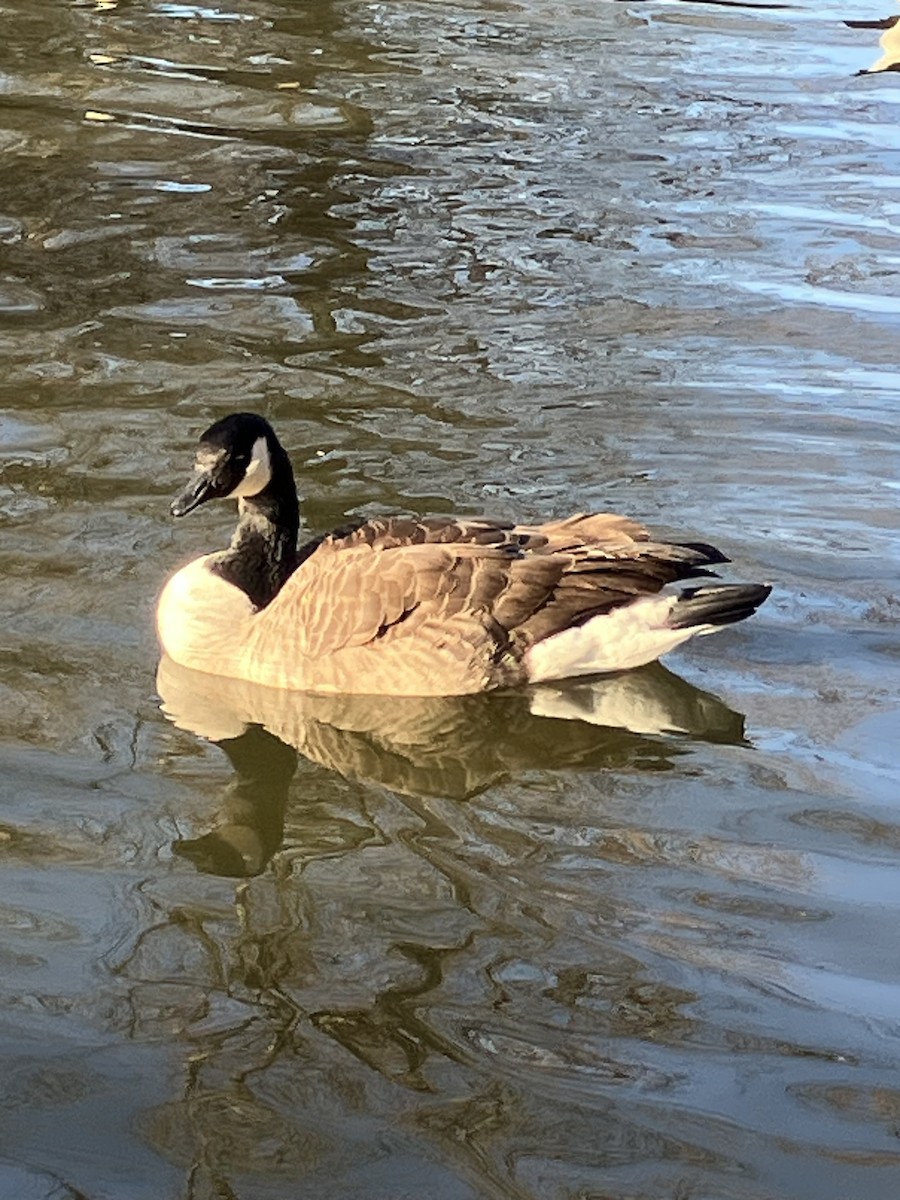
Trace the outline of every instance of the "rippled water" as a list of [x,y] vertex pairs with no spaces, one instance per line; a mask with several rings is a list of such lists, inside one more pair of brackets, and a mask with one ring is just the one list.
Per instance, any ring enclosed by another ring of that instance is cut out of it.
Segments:
[[[0,875],[0,1196],[14,1198],[311,1197],[570,1200],[894,1198],[900,1188],[900,959],[896,931],[900,914],[897,358],[900,269],[899,101],[887,4],[764,6],[528,0],[374,3],[236,0],[221,7],[139,0],[4,0],[0,76],[0,519],[2,523]],[[157,662],[151,611],[166,572],[227,538],[230,514],[205,512],[173,528],[166,503],[184,480],[197,434],[215,417],[249,407],[273,419],[300,468],[308,527],[324,529],[348,514],[432,510],[540,517],[591,507],[624,509],[663,530],[713,540],[734,558],[733,579],[773,579],[777,592],[756,619],[632,677],[546,693],[533,712],[521,697],[377,707],[202,685]]]

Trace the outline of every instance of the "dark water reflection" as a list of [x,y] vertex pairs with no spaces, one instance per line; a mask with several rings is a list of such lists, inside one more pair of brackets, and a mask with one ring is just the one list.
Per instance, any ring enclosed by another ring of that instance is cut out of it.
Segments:
[[685,683],[659,665],[604,679],[538,687],[527,692],[504,695],[428,698],[304,695],[231,680],[212,679],[163,659],[156,681],[165,714],[178,726],[217,743],[236,772],[214,832],[176,843],[176,850],[211,872],[226,875],[258,875],[281,844],[290,784],[296,768],[296,751],[326,769],[412,797],[432,796],[464,800],[515,774],[563,767],[665,770],[683,750],[673,735],[743,746],[744,719],[716,698]]
[[[5,583],[0,601],[0,1196],[224,1197],[653,1198],[892,1200],[897,1191],[900,640],[897,631],[897,103],[878,7],[550,2],[360,4],[256,0],[204,5],[138,0],[8,1],[0,50],[0,555]],[[226,513],[173,529],[166,511],[201,427],[237,407],[261,410],[276,422],[299,467],[312,530],[361,513],[414,509],[539,517],[592,507],[625,509],[663,529],[713,540],[735,558],[734,577],[774,579],[777,593],[756,619],[672,658],[674,671],[635,675],[627,704],[604,688],[414,712],[285,706],[222,688],[215,716],[182,685],[169,724],[158,708],[151,609],[165,573],[228,536]]]

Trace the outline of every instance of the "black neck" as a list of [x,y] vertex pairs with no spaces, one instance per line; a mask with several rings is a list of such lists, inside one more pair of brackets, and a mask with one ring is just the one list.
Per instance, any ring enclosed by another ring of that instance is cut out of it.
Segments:
[[246,593],[256,608],[264,608],[276,596],[297,565],[297,541],[299,526],[299,507],[292,468],[284,450],[279,446],[274,454],[271,446],[272,477],[266,488],[255,496],[243,498],[239,501],[239,521],[228,550],[212,567],[216,573]]

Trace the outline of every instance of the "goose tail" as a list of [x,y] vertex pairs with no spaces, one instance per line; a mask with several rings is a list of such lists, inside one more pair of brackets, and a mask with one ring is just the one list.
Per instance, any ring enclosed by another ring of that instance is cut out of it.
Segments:
[[732,585],[724,584],[698,587],[684,590],[676,598],[668,618],[668,625],[673,629],[691,629],[698,626],[718,627],[740,621],[752,615],[771,593],[771,584],[744,584]]
[[653,661],[695,636],[709,634],[752,615],[772,591],[769,585],[730,585],[724,584],[687,589],[679,594],[644,597],[556,633],[530,647],[524,661],[527,679],[533,683],[632,669]]

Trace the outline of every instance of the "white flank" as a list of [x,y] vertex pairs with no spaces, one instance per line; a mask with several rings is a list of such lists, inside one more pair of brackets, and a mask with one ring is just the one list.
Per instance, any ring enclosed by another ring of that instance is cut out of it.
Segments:
[[675,629],[668,627],[667,619],[678,598],[670,595],[641,599],[605,615],[595,617],[582,625],[560,632],[532,646],[524,658],[529,682],[537,682],[632,669],[654,661],[695,635],[712,632],[719,627],[706,625]]
[[251,459],[245,472],[244,476],[235,489],[229,494],[229,498],[237,498],[254,496],[263,491],[270,481],[272,476],[270,457],[267,442],[263,436],[255,441],[251,454]]

